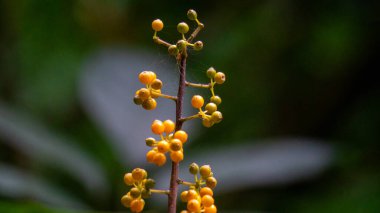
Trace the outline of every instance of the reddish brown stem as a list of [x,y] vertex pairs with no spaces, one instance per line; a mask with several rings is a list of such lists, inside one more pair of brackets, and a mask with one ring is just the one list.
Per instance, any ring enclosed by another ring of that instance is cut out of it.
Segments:
[[[181,129],[182,127],[183,121],[181,120],[183,103],[183,98],[186,85],[186,61],[187,55],[182,53],[178,59],[179,61],[179,72],[180,70],[179,83],[176,104],[176,126],[175,130],[177,131]],[[170,185],[170,190],[168,200],[168,212],[171,213],[176,213],[176,203],[177,199],[178,183],[177,181],[178,177],[179,163],[172,162],[172,167]]]

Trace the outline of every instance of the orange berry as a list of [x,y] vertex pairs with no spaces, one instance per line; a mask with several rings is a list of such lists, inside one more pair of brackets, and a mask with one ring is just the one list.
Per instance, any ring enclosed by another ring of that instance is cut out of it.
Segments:
[[194,95],[192,98],[191,103],[193,107],[197,109],[201,108],[204,104],[204,100],[202,96],[198,95]]
[[133,185],[133,184],[135,181],[132,175],[132,173],[126,173],[124,176],[124,181],[126,185]]
[[154,100],[156,99],[151,98],[147,98],[149,99],[144,100],[142,104],[142,107],[146,110],[154,110],[156,108],[157,104],[158,103]]
[[150,96],[151,95],[149,90],[145,88],[140,88],[142,89],[138,90],[138,97],[142,99],[143,100],[145,100],[149,98]]
[[121,198],[121,202],[123,205],[124,206],[127,208],[129,208],[132,200],[134,199],[129,195],[129,193],[125,195]]
[[214,188],[215,188],[217,184],[217,180],[213,177],[209,177],[206,179],[206,183],[207,187]]
[[194,199],[198,199],[198,194],[194,189],[190,189],[189,191],[188,189],[187,197],[186,197],[188,201]]
[[158,166],[163,166],[166,162],[166,156],[162,153],[158,152],[154,155],[153,159],[153,163],[154,163]]
[[180,196],[182,202],[187,202],[187,197],[188,191],[183,191]]
[[152,24],[152,29],[155,31],[160,31],[162,30],[164,26],[163,22],[159,19],[157,19],[153,21]]
[[134,180],[139,181],[143,180],[147,175],[147,172],[143,169],[139,168],[135,168],[132,172],[132,176]]
[[207,195],[213,196],[213,192],[211,188],[207,187],[204,187],[200,189],[200,194],[202,198],[204,196]]
[[204,213],[217,213],[217,209],[215,205],[211,205],[210,207],[205,207],[204,209]]
[[169,120],[165,120],[163,123],[165,127],[165,131],[166,133],[170,133],[174,131],[175,127],[175,123],[173,121]]
[[203,205],[203,206],[208,207],[209,207],[214,204],[214,200],[212,196],[208,195],[206,195],[202,197],[201,202]]
[[162,153],[167,153],[165,152],[169,151],[170,147],[170,145],[167,141],[163,140],[159,142],[158,141],[157,147],[158,151]]
[[163,133],[165,129],[165,127],[163,123],[161,123],[163,122],[159,120],[155,120],[152,122],[151,129],[154,134],[155,134],[159,135]]
[[156,78],[156,74],[154,72],[150,71],[144,71],[139,74],[139,79],[141,83],[147,85],[145,84],[149,84],[153,82]]
[[182,149],[182,142],[178,139],[172,139],[170,142],[170,149],[173,151],[178,151]]
[[187,133],[185,131],[181,130],[177,131],[174,133],[174,138],[177,139],[178,139],[184,143],[187,141],[188,137]]
[[144,209],[145,201],[142,199],[134,199],[130,204],[130,208],[132,212],[136,212],[136,213],[140,212]]
[[200,175],[204,178],[206,178],[210,176],[211,174],[211,167],[208,165],[204,165],[200,167]]
[[182,151],[174,151],[170,153],[170,156],[172,161],[177,163],[183,160],[184,156]]
[[187,204],[187,209],[191,212],[199,212],[201,208],[200,206],[200,202],[196,199],[194,199],[190,200]]
[[154,157],[157,152],[158,151],[152,150],[151,150],[147,152],[146,156],[146,160],[151,163],[153,163],[153,161]]

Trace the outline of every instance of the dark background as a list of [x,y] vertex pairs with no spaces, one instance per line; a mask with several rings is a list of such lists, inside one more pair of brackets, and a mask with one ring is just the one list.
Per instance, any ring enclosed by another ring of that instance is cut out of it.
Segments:
[[[176,74],[175,60],[166,55],[166,50],[152,42],[151,20],[161,18],[166,26],[159,36],[170,42],[174,42],[180,37],[176,30],[176,23],[186,20],[192,29],[196,25],[186,19],[186,11],[190,8],[197,10],[199,19],[207,26],[198,36],[206,45],[201,52],[190,52],[188,73],[191,81],[206,82],[205,72],[210,65],[226,73],[227,81],[215,90],[224,99],[221,107],[224,117],[224,121],[210,129],[199,128],[201,122],[192,122],[194,138],[185,149],[185,158],[215,165],[214,173],[219,180],[216,203],[220,212],[376,212],[380,212],[379,133],[380,85],[376,74],[379,70],[379,3],[363,1],[210,1],[74,0],[60,1],[37,0],[31,1],[4,1],[0,2],[0,212],[80,212],[125,211],[118,200],[127,189],[122,182],[123,174],[135,167],[146,165],[135,157],[120,157],[120,136],[126,133],[125,144],[133,151],[136,143],[144,144],[144,138],[152,136],[136,132],[128,132],[128,128],[140,123],[148,129],[151,119],[124,119],[125,127],[119,126],[106,112],[102,118],[97,108],[103,95],[93,88],[100,88],[105,78],[121,86],[111,94],[120,93],[129,102],[137,87],[137,67],[134,74],[129,74],[128,67],[133,62],[167,67],[160,75]],[[101,109],[114,114],[133,112],[138,106],[129,105],[118,112],[112,108],[120,103],[111,97],[105,101],[111,107]],[[148,199],[146,209],[152,212],[164,212],[165,202]],[[164,92],[175,95],[177,76],[165,76],[172,82]],[[120,79],[112,70],[124,70],[125,82],[111,79]],[[158,169],[148,165],[152,178],[161,177]],[[167,117],[138,109],[137,115],[146,113],[163,120]],[[144,147],[139,154],[143,159],[148,148]],[[162,109],[168,116],[175,113],[170,109]],[[131,137],[139,138],[141,141],[127,141]],[[124,61],[123,56],[137,59]],[[180,166],[186,170],[186,163]],[[160,100],[159,105],[168,101]],[[240,171],[233,168],[246,168]]]

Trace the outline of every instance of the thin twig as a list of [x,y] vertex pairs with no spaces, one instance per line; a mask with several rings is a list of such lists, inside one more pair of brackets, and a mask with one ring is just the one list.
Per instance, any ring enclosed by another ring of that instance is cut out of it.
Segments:
[[211,84],[205,84],[195,83],[187,82],[186,80],[186,86],[189,86],[197,88],[205,88],[207,89],[211,87]]
[[151,189],[149,190],[153,193],[164,194],[169,195],[170,191],[168,190],[161,190],[155,189]]
[[204,27],[204,25],[198,21],[197,24],[198,22],[198,26],[190,36],[187,40],[189,43],[192,42],[192,41],[197,35]]
[[167,47],[171,46],[171,44],[163,40],[156,36],[154,36],[153,39],[155,43],[166,46]]

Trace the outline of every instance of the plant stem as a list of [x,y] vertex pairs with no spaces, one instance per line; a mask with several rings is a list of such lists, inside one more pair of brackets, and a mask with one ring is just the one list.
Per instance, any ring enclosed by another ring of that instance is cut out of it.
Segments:
[[[175,122],[176,126],[175,130],[177,131],[181,129],[182,127],[183,121],[181,121],[183,102],[183,98],[186,85],[186,64],[187,54],[185,50],[178,58],[179,64],[179,70],[180,72],[178,90],[176,104],[176,120]],[[178,177],[179,163],[172,162],[172,167],[170,185],[170,191],[168,199],[168,213],[176,213],[176,205],[177,197],[178,185],[177,181]]]

